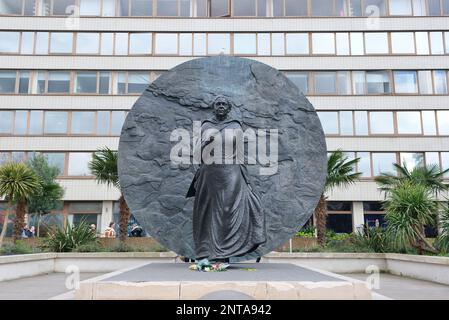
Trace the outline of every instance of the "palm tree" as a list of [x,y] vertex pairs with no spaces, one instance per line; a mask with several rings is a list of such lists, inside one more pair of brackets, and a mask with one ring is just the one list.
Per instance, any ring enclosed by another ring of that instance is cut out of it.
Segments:
[[[105,183],[109,186],[114,186],[121,191],[120,186],[118,174],[118,155],[117,151],[112,151],[107,146],[93,153],[92,159],[89,163],[89,168],[96,177],[96,180],[100,183]],[[128,232],[127,228],[130,215],[129,209],[122,192],[119,201],[119,209],[120,219],[119,223],[120,229],[120,240],[125,241]]]
[[422,185],[426,187],[436,195],[442,191],[447,190],[448,186],[443,183],[444,176],[449,170],[449,169],[442,171],[440,170],[438,165],[422,166],[418,166],[410,171],[405,164],[402,166],[398,164],[392,164],[396,170],[397,174],[387,173],[382,173],[374,179],[380,185],[380,190],[384,191],[386,195],[399,186],[404,183],[409,183]]
[[324,190],[321,196],[315,211],[315,215],[317,230],[317,240],[320,245],[324,245],[326,241],[326,231],[327,209],[327,197],[325,194],[336,187],[343,187],[351,184],[358,180],[361,174],[360,172],[354,172],[355,165],[359,162],[360,158],[349,160],[340,149],[328,155],[327,177]]
[[438,208],[438,204],[432,195],[432,190],[422,184],[417,184],[407,181],[392,189],[388,194],[388,199],[385,201],[384,206],[386,213],[386,219],[387,223],[386,232],[391,244],[398,249],[405,250],[411,246],[419,250],[420,255],[424,251],[435,253],[439,252],[425,239],[424,226],[433,224]]
[[1,234],[0,235],[0,249],[7,229],[7,225],[11,209],[15,203],[16,205],[16,217],[14,221],[14,241],[20,238],[24,225],[24,221],[28,199],[39,191],[41,187],[41,183],[39,178],[29,166],[23,163],[17,163],[11,162],[0,167],[0,196],[5,198],[8,206]]

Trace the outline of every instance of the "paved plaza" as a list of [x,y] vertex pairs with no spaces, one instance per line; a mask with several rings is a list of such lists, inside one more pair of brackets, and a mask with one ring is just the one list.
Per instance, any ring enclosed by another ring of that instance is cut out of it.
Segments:
[[[0,282],[0,300],[14,299],[25,300],[37,300],[57,298],[60,299],[73,299],[73,294],[66,288],[65,284],[68,276],[64,273],[51,273],[49,274],[15,280]],[[426,281],[419,280],[381,273],[380,276],[380,288],[374,290],[374,292],[391,299],[417,299],[421,300],[434,299],[440,299],[449,300],[449,286]],[[208,298],[213,299],[220,298],[227,299],[242,299],[243,295],[237,295],[234,291],[219,297],[211,296]],[[343,274],[345,276],[360,280],[366,280],[369,275],[358,273],[356,274]],[[82,273],[79,278],[83,280],[103,275],[99,273]]]

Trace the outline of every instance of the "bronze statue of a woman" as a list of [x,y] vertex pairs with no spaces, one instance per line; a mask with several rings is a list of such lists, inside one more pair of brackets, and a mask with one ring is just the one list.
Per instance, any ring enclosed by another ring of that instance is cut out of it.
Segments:
[[[207,259],[211,261],[226,261],[232,257],[241,257],[255,250],[266,241],[265,217],[259,196],[251,186],[246,171],[244,161],[228,161],[237,158],[239,154],[236,146],[235,137],[224,133],[226,129],[243,130],[240,121],[230,118],[229,114],[233,104],[225,97],[219,96],[211,103],[214,113],[214,117],[202,122],[200,139],[202,160],[190,187],[187,197],[195,196],[193,212],[193,232],[196,260]],[[220,161],[211,162],[209,157],[213,158],[216,154],[204,152],[208,145],[219,139],[223,146]],[[235,147],[229,148],[224,147],[227,143]],[[228,142],[227,139],[234,139]]]

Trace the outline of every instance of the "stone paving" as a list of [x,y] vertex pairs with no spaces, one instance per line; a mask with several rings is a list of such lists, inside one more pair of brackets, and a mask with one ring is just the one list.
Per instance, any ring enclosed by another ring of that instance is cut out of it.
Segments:
[[[70,299],[74,297],[66,287],[65,283],[68,276],[64,273],[52,273],[49,274],[15,280],[0,282],[0,300],[8,300],[12,299],[27,300],[37,300],[50,299],[58,296],[63,299]],[[380,288],[373,291],[377,293],[389,298],[396,299],[416,299],[420,300],[437,299],[449,300],[449,286],[420,280],[413,279],[382,273],[380,276]],[[343,274],[344,276],[365,281],[369,275],[365,274],[357,273],[355,274]],[[210,299],[243,299],[243,296],[235,297],[229,294],[222,296],[211,296]],[[82,273],[80,276],[81,280],[92,278],[101,275],[100,273]]]

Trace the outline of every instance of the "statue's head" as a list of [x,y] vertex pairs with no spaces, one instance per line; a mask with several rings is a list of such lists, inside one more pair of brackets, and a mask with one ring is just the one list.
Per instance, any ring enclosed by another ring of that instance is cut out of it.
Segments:
[[217,96],[213,102],[213,106],[214,114],[215,114],[217,118],[222,119],[226,117],[231,110],[232,105],[231,103],[226,97],[222,96]]

